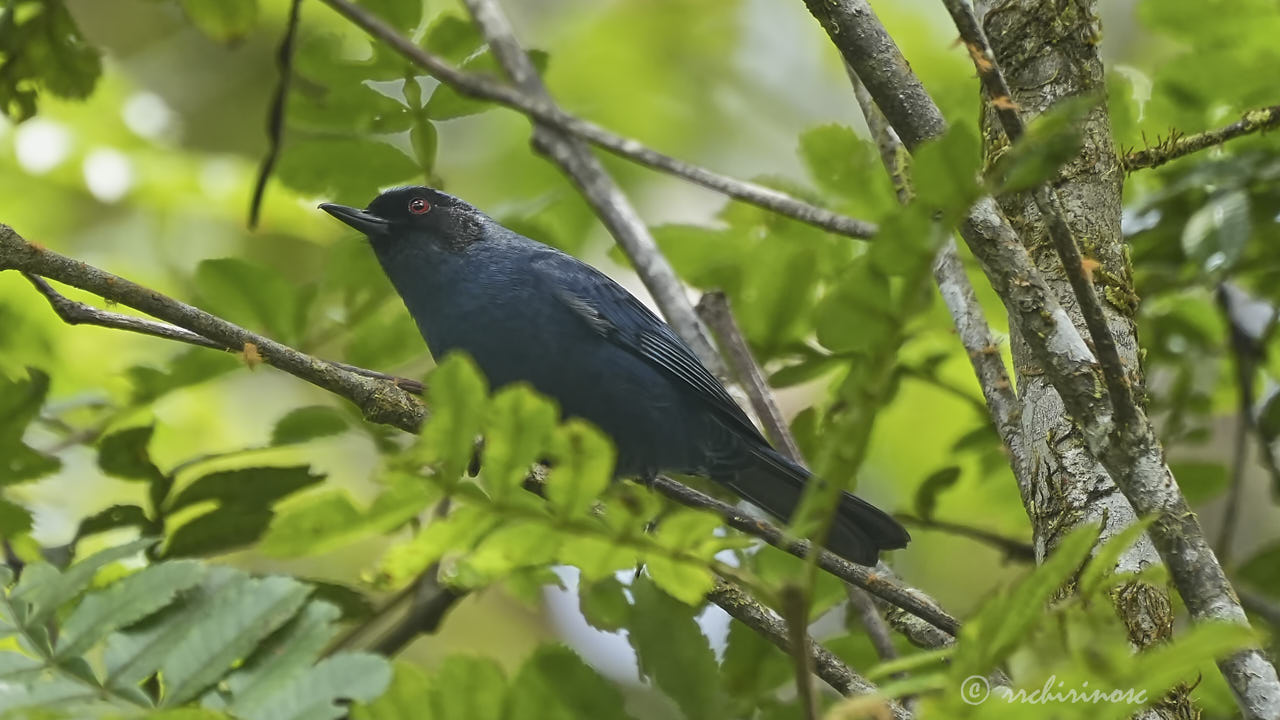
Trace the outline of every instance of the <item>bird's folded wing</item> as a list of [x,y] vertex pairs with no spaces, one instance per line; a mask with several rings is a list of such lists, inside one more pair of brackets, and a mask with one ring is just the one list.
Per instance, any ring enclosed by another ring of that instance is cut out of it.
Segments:
[[753,436],[759,436],[759,432],[711,372],[706,369],[693,352],[666,324],[624,288],[600,271],[568,255],[549,249],[533,258],[531,265],[534,274],[556,296],[593,329],[611,342],[634,354],[695,392],[723,420]]

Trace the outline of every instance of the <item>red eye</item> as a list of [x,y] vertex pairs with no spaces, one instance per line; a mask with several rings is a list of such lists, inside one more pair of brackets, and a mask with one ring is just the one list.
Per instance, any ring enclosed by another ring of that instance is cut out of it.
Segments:
[[424,214],[431,209],[431,205],[424,199],[419,197],[410,200],[408,207],[410,213],[417,215]]

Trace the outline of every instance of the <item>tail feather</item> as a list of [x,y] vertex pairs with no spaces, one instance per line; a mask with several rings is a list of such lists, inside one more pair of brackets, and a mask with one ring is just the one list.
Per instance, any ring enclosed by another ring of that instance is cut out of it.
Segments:
[[[866,566],[875,566],[880,551],[904,548],[911,538],[906,529],[888,514],[862,499],[847,492],[842,492],[834,521],[824,544],[828,550],[852,562]],[[788,521],[796,509],[811,473],[765,447],[753,452],[757,462],[730,475],[716,475],[716,479],[747,500],[781,520]]]

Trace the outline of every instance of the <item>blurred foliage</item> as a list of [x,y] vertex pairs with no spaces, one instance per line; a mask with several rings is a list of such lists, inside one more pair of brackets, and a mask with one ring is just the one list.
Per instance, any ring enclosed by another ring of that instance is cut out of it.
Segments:
[[[807,575],[801,561],[722,529],[715,518],[672,506],[637,484],[610,482],[610,448],[589,426],[557,423],[554,407],[522,387],[490,391],[464,358],[446,360],[429,378],[432,419],[416,439],[370,423],[329,395],[230,354],[60,322],[20,277],[0,274],[0,534],[22,577],[6,580],[0,642],[1,718],[12,700],[78,718],[98,713],[156,718],[327,717],[349,699],[353,718],[796,717],[790,658],[737,621],[720,630],[702,598],[717,571],[731,573],[766,602]],[[842,66],[803,4],[728,0],[543,0],[504,4],[554,95],[573,111],[655,148],[882,225],[877,242],[857,243],[605,157],[682,278],[699,290],[722,289],[784,404],[806,457],[834,487],[855,487],[884,506],[1025,539],[1030,527],[947,312],[933,297],[928,261],[962,211],[984,189],[1011,190],[1048,178],[1080,144],[1075,118],[1097,98],[1047,112],[993,167],[980,167],[973,69],[936,1],[875,4],[954,129],[913,159],[917,203],[902,209],[860,122]],[[83,259],[319,356],[418,378],[431,366],[424,345],[363,241],[312,208],[318,199],[363,205],[383,187],[423,181],[461,195],[517,230],[588,258],[635,285],[583,200],[556,169],[528,149],[528,120],[443,87],[318,3],[303,4],[280,159],[255,232],[243,229],[288,3],[284,0],[13,0],[0,14],[0,219],[30,240]],[[1124,230],[1134,264],[1148,397],[1181,485],[1212,529],[1231,478],[1230,421],[1240,405],[1235,356],[1247,353],[1256,442],[1266,450],[1280,433],[1280,366],[1272,332],[1280,299],[1280,157],[1274,136],[1260,134],[1126,178]],[[1003,666],[1023,689],[1048,681],[1143,689],[1152,697],[1200,672],[1193,696],[1208,717],[1229,717],[1235,705],[1210,661],[1245,640],[1218,627],[1186,632],[1166,648],[1135,658],[1106,598],[1130,579],[1106,571],[1126,540],[1115,539],[1077,573],[1093,539],[1084,529],[1034,572],[1007,564],[1001,551],[941,532],[918,530],[911,548],[891,559],[899,571],[967,620],[959,643],[947,653],[915,653],[871,671],[888,695],[919,694],[925,716],[1027,714],[1017,703],[964,704],[960,682]],[[1252,107],[1274,104],[1277,16],[1267,1],[1143,0],[1106,7],[1107,106],[1120,150],[1227,124]],[[364,654],[326,654],[341,628],[382,627],[389,601],[437,561],[449,586],[471,592],[435,637],[411,646],[393,665]],[[363,0],[364,7],[455,65],[502,77],[458,2]],[[1236,580],[1280,603],[1279,526],[1267,476],[1251,464],[1238,528]],[[846,590],[819,574],[810,609],[823,643],[860,671],[880,663],[861,627],[830,621]],[[196,619],[228,644],[139,648]],[[1057,705],[1061,717],[1128,714],[1126,704]],[[539,498],[521,487],[530,465],[556,458]],[[1002,323],[1003,309],[977,271],[974,280],[992,322]],[[821,521],[826,502],[814,496],[797,522],[801,532]],[[485,437],[478,474],[472,466],[476,435]],[[1080,592],[1051,604],[1064,585]]]

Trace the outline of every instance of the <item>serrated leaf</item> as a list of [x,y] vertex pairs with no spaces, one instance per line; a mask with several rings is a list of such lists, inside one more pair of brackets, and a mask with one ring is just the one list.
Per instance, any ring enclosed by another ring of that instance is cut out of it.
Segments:
[[431,51],[456,65],[461,63],[484,45],[484,40],[473,22],[454,14],[442,14],[432,22],[426,33],[424,44]]
[[[203,307],[213,313],[248,327],[263,330],[274,339],[286,343],[297,343],[305,329],[307,307],[314,295],[273,268],[236,258],[216,258],[202,261],[197,267],[194,280]],[[281,171],[286,166],[282,160]]]
[[258,0],[178,0],[190,20],[208,37],[218,42],[229,43],[243,39],[256,25],[258,16]]
[[608,539],[597,537],[583,536],[561,546],[558,559],[562,563],[574,566],[580,569],[584,582],[591,582],[612,576],[615,572],[636,567],[638,556],[636,551]]
[[432,689],[431,717],[441,719],[466,718],[470,720],[502,720],[507,688],[507,681],[501,667],[491,659],[478,657],[452,656],[445,660],[433,676]]
[[288,623],[254,650],[253,655],[223,681],[234,698],[228,709],[238,717],[248,717],[254,714],[279,691],[312,666],[339,631],[340,612],[337,607],[327,602],[313,600],[306,603]]
[[771,693],[794,676],[786,655],[742,622],[730,622],[724,654],[722,669],[726,690],[730,697],[738,701],[746,698],[748,705],[754,704],[751,700]]
[[469,574],[468,584],[485,583],[504,576],[520,567],[547,565],[555,558],[560,545],[567,538],[545,523],[539,520],[523,521],[516,520],[502,525],[484,538],[462,564],[458,574]]
[[367,8],[378,17],[405,33],[411,33],[418,25],[421,20],[424,8],[424,0],[359,0],[358,4]]
[[401,661],[393,662],[393,675],[389,688],[374,701],[367,703],[358,703],[351,708],[351,720],[441,720],[433,713],[432,698],[432,679],[415,665]]
[[870,352],[880,347],[898,332],[900,326],[889,308],[891,297],[888,278],[874,269],[866,257],[859,259],[842,274],[838,285],[824,296],[816,308],[814,321],[818,343],[835,353]]
[[610,441],[598,429],[574,417],[556,429],[553,436],[550,454],[554,462],[546,487],[546,495],[553,507],[566,516],[578,516],[586,514],[598,499],[611,480],[614,466],[614,450]]
[[42,371],[34,368],[28,368],[28,377],[24,380],[12,381],[0,372],[0,486],[32,480],[55,471],[61,466],[61,462],[56,458],[37,452],[24,444],[22,439],[27,426],[38,414],[46,398],[49,386],[49,376]]
[[859,138],[851,128],[833,124],[820,126],[807,131],[800,136],[800,154],[810,174],[822,189],[840,197],[852,197],[861,192],[868,179],[883,173],[875,148],[869,143]]
[[1079,568],[1096,542],[1100,527],[1096,524],[1085,524],[1068,534],[1044,563],[995,599],[987,602],[976,617],[966,622],[958,639],[951,669],[952,677],[963,678],[976,674],[984,674],[1001,661],[1021,642],[1046,613],[1049,600]]
[[715,586],[715,576],[708,568],[686,561],[676,560],[663,555],[652,553],[646,556],[646,568],[655,585],[672,597],[691,606],[699,606],[705,599],[705,595]]
[[631,605],[627,599],[624,587],[616,577],[611,575],[595,582],[580,581],[579,586],[579,601],[581,614],[591,626],[606,632],[617,632],[625,628],[630,621]]
[[279,514],[271,524],[259,547],[264,554],[280,557],[292,557],[327,552],[350,543],[359,538],[392,530],[402,525],[420,513],[439,496],[439,492],[422,479],[410,476],[401,476],[394,479],[366,510],[358,509],[345,491],[332,491],[300,501]]
[[188,702],[221,676],[237,661],[249,654],[261,640],[289,621],[304,603],[310,591],[308,587],[290,578],[282,577],[267,577],[226,584],[212,597],[205,611],[185,629],[183,642],[165,656],[161,667],[166,683],[166,692],[161,704],[170,707]]
[[280,445],[301,443],[342,433],[349,428],[346,416],[335,408],[330,406],[309,406],[292,410],[278,421],[272,431],[271,445]]
[[29,532],[34,524],[31,513],[23,507],[0,497],[0,537],[15,537]]
[[248,720],[334,720],[347,716],[347,709],[343,703],[354,700],[367,702],[377,698],[391,682],[391,667],[386,659],[372,654],[347,652],[331,656],[291,677],[288,682],[276,688],[272,694],[250,709],[238,707],[232,711],[236,717]]
[[625,710],[624,698],[616,688],[567,647],[556,645],[542,645],[526,661],[512,681],[507,700],[506,720],[576,720],[582,718],[597,720],[626,719],[631,717]]
[[0,109],[16,122],[21,122],[36,114],[38,97],[42,91],[64,98],[78,99],[88,97],[101,73],[101,59],[97,49],[87,43],[63,2],[26,2],[15,8],[11,2],[0,32],[0,46],[5,48],[4,72],[0,79]]
[[382,582],[392,587],[401,587],[409,582],[432,564],[448,554],[469,551],[479,539],[483,537],[501,522],[501,518],[473,504],[454,508],[447,517],[435,520],[409,542],[391,547],[380,563],[379,577]]
[[982,193],[977,174],[982,155],[980,145],[972,130],[964,125],[954,125],[941,137],[923,144],[913,153],[912,172],[918,202],[930,210],[943,212],[947,217],[954,217],[964,212]]
[[104,637],[119,628],[127,626],[168,605],[181,592],[197,584],[204,576],[204,567],[190,560],[157,564],[119,580],[106,588],[85,597],[62,625],[55,648],[56,655],[62,659],[82,654]]
[[495,395],[490,406],[486,425],[482,470],[486,488],[495,499],[502,499],[519,490],[531,467],[547,449],[556,425],[558,412],[553,402],[538,395],[529,387],[522,385],[505,387]]
[[30,608],[24,620],[27,625],[39,625],[49,618],[58,607],[72,599],[90,585],[97,572],[109,564],[137,555],[156,543],[154,538],[145,538],[99,552],[72,565],[65,572],[31,572],[42,565],[28,566],[24,571],[21,579],[11,595],[13,600],[20,600]]
[[81,520],[75,536],[76,540],[95,534],[123,527],[133,527],[146,528],[153,524],[141,507],[134,505],[113,505]]
[[476,439],[480,435],[487,412],[487,382],[472,360],[464,354],[454,352],[448,355],[430,375],[427,383],[432,412],[408,458],[410,467],[426,465],[433,467],[439,482],[448,488],[456,484],[471,461]]
[[688,720],[718,720],[726,716],[727,698],[713,652],[694,619],[695,609],[679,602],[657,588],[654,583],[643,577],[631,585],[636,607],[629,628],[628,639],[636,652],[641,671],[678,705]]

